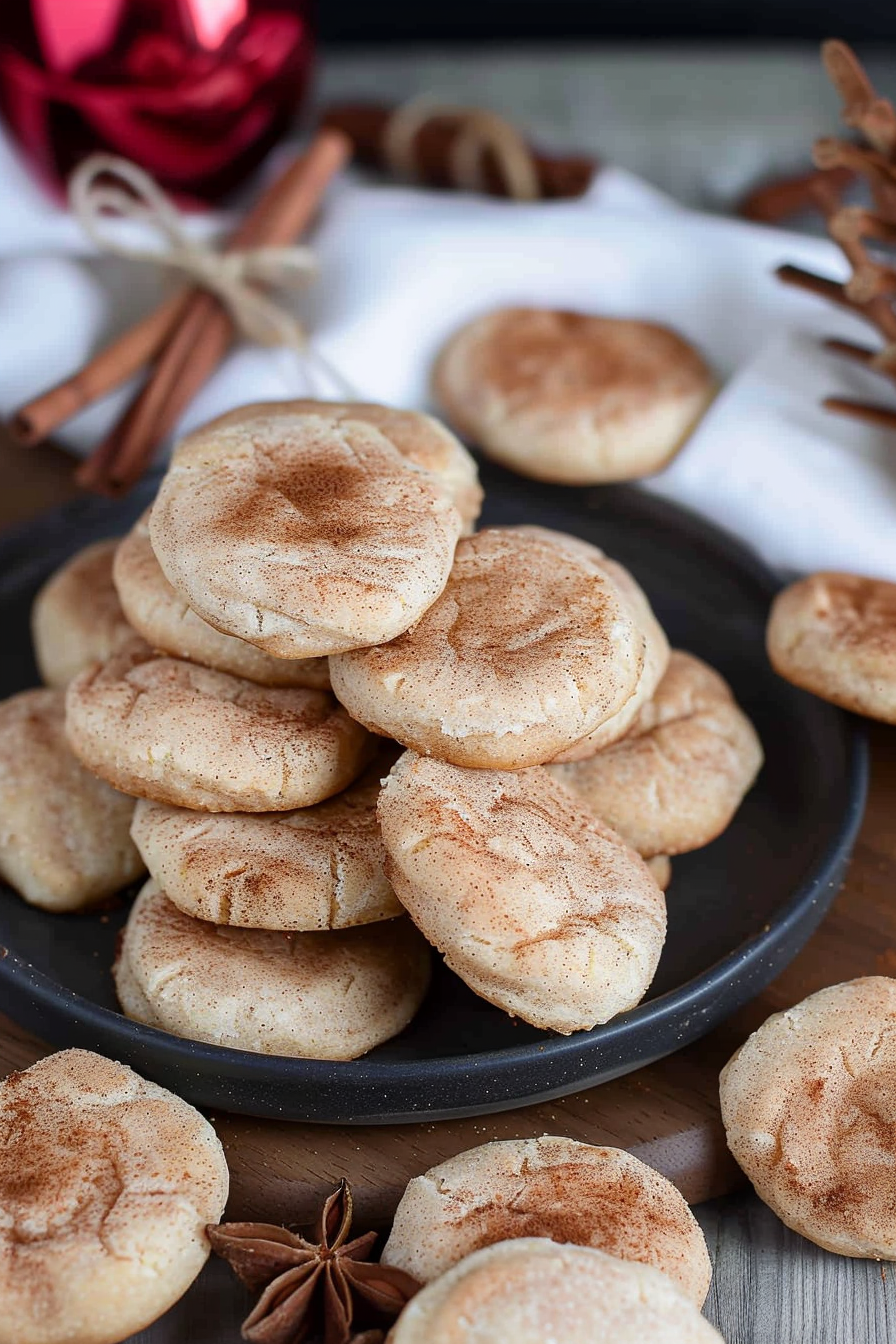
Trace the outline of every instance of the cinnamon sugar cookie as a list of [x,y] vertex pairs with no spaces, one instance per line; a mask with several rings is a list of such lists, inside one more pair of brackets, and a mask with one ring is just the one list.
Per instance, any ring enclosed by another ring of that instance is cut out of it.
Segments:
[[150,1325],[180,1298],[199,1273],[210,1252],[205,1226],[221,1219],[228,1193],[228,1171],[222,1147],[211,1125],[191,1105],[124,1066],[85,1050],[64,1050],[0,1081],[0,1344],[115,1344]]
[[659,471],[678,450],[708,406],[716,390],[713,375],[694,347],[672,329],[652,323],[539,308],[507,308],[488,313],[464,325],[442,349],[434,370],[434,390],[451,423],[492,458],[517,471],[540,480],[577,485],[632,479]]
[[341,931],[289,933],[218,926],[181,912],[151,880],[138,896],[125,927],[114,971],[118,996],[127,1015],[181,1037],[263,1054],[338,1060],[354,1059],[401,1031],[413,1017],[429,985],[429,949],[408,920],[402,918]]
[[639,1003],[651,982],[665,937],[665,903],[662,893],[640,858],[542,769],[513,772],[468,770],[406,752],[392,769],[380,796],[378,811],[387,857],[386,870],[399,898],[427,939],[444,955],[446,963],[481,997],[537,1026],[567,1033],[592,1027]]
[[67,692],[66,730],[71,747],[87,767],[126,793],[207,812],[285,811],[319,802],[346,787],[360,772],[373,753],[372,739],[326,692],[297,688],[269,688],[173,658],[157,657],[145,648],[126,652],[76,678]]
[[150,516],[151,545],[168,580],[200,616],[221,631],[242,638],[275,656],[296,659],[323,655],[391,640],[419,619],[444,588],[464,521],[455,502],[457,481],[417,463],[439,455],[444,431],[427,417],[413,412],[306,402],[299,413],[289,403],[248,406],[191,434],[177,446]]
[[114,558],[113,577],[122,607],[133,628],[156,650],[265,685],[326,689],[330,686],[327,658],[289,659],[275,658],[245,641],[220,632],[197,615],[164,576],[149,542],[148,510],[118,546]]
[[798,686],[851,711],[890,723],[896,723],[896,583],[837,572],[821,572],[791,585],[777,596],[771,610],[767,633],[768,655],[777,673]]
[[144,866],[129,834],[134,802],[85,769],[69,748],[65,734],[65,695],[62,690],[38,689],[18,694],[0,704],[0,873],[29,903],[50,910],[71,912],[109,897],[141,875]]
[[117,538],[95,543],[78,552],[50,577],[39,590],[32,607],[31,624],[35,657],[42,682],[49,686],[64,687],[80,672],[95,662],[103,661],[126,645],[135,636],[122,609],[112,579],[113,558],[118,544]]
[[722,1071],[720,1083],[722,1114],[729,1148],[760,1196],[788,1226],[827,1250],[853,1257],[896,1259],[896,1047],[896,980],[875,975],[822,989],[787,1011],[773,1015],[739,1049]]
[[549,767],[549,773],[644,856],[680,854],[707,844],[726,828],[760,769],[764,755],[758,737],[721,676],[695,656],[675,650],[654,698],[643,706],[626,736],[588,759]]
[[170,900],[185,912],[217,924],[285,930],[319,930],[348,927],[398,916],[403,911],[384,873],[384,853],[376,812],[382,767],[376,765],[347,790],[323,803],[289,812],[208,815],[145,800],[138,802],[131,833],[150,871]]
[[701,1306],[708,1290],[712,1269],[702,1231],[679,1191],[659,1173],[622,1149],[595,1146],[559,1136],[490,1142],[449,1159],[410,1182],[398,1206],[392,1230],[381,1257],[383,1263],[400,1268],[422,1283],[430,1282],[472,1252],[499,1241],[521,1237],[548,1237],[554,1242],[594,1247],[622,1259],[650,1264],[667,1273],[687,1296]]
[[407,1304],[388,1338],[388,1344],[545,1344],[549,1341],[577,1344],[724,1344],[722,1337],[666,1275],[648,1265],[620,1259],[590,1247],[557,1244],[547,1239],[529,1237],[497,1243],[473,1253],[428,1285]]
[[515,769],[547,761],[622,711],[639,691],[644,671],[647,638],[642,610],[613,578],[595,549],[544,529],[491,528],[461,541],[446,591],[413,628],[390,643],[333,657],[329,668],[334,692],[357,721],[416,750],[462,766]]
[[375,403],[357,402],[342,403],[309,399],[299,399],[285,402],[256,403],[221,416],[213,424],[218,427],[241,423],[247,410],[261,414],[300,416],[325,414],[333,424],[360,421],[381,431],[397,450],[411,462],[437,476],[450,493],[467,531],[471,530],[480,514],[483,498],[476,461],[454,434],[435,417],[419,412],[396,409]]

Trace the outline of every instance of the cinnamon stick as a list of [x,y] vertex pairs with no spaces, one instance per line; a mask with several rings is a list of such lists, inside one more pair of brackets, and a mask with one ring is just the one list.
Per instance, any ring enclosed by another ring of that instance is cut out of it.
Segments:
[[[221,362],[233,339],[235,329],[228,313],[211,294],[193,290],[175,332],[163,348],[147,383],[129,410],[76,475],[81,485],[122,491],[139,478],[158,443],[171,431],[185,408]],[[327,185],[347,160],[351,149],[347,138],[335,131],[320,132],[305,156],[293,162],[255,206],[228,243],[228,249],[289,244],[310,222]]]
[[776,178],[753,187],[738,205],[737,212],[741,217],[755,222],[774,225],[794,215],[817,207],[815,192],[820,182],[826,182],[840,194],[854,182],[856,174],[853,170],[842,167],[826,169],[818,169],[794,176]]
[[160,304],[155,310],[102,350],[74,375],[51,388],[18,410],[13,417],[10,428],[17,441],[24,446],[33,446],[45,439],[60,425],[119,386],[154,359],[177,327],[185,311],[189,290],[185,287]]
[[828,338],[823,342],[824,348],[831,352],[852,360],[865,366],[871,366],[878,352],[872,348],[863,346],[837,338]]
[[[323,115],[320,126],[340,131],[351,140],[355,159],[361,164],[380,169],[388,169],[385,146],[387,127],[396,107],[377,103],[346,103],[331,106]],[[460,131],[456,118],[434,116],[421,127],[414,140],[413,155],[420,181],[429,186],[451,187],[456,185],[451,174],[453,145]],[[583,155],[548,155],[530,146],[542,198],[549,199],[571,198],[583,195],[600,166],[595,158]],[[488,193],[498,196],[507,196],[506,183],[499,165],[489,150],[483,155],[483,174]]]
[[878,404],[865,403],[838,397],[829,397],[824,399],[823,404],[824,408],[832,412],[858,419],[890,429],[896,429],[896,409]]

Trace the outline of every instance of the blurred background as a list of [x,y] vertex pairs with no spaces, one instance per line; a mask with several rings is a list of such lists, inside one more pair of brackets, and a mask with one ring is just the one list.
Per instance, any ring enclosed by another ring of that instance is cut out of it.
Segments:
[[456,0],[450,5],[408,5],[405,0],[208,0],[0,0],[0,110],[37,175],[58,192],[71,167],[92,148],[106,148],[138,160],[174,191],[213,200],[237,186],[282,134],[335,100],[371,98],[396,102],[420,93],[447,102],[477,103],[516,119],[547,148],[587,151],[638,173],[685,204],[716,210],[735,210],[747,189],[771,175],[805,171],[813,138],[837,127],[837,102],[819,64],[818,43],[834,35],[855,41],[872,77],[885,92],[896,85],[896,7],[860,0],[808,4],[803,0],[692,0],[684,5],[648,0],[636,6],[601,5],[589,0]]

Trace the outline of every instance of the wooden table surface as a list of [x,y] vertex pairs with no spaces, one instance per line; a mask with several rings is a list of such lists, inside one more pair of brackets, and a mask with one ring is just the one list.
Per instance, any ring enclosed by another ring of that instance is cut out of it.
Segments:
[[[528,118],[548,141],[594,149],[645,175],[690,204],[717,206],[731,201],[762,169],[798,167],[813,136],[833,127],[837,108],[821,77],[814,47],[770,52],[600,51],[579,47],[575,51],[451,53],[429,50],[338,55],[325,64],[319,90],[322,99],[349,94],[398,98],[425,91],[453,101],[476,102]],[[896,1268],[833,1256],[790,1233],[749,1191],[701,1206],[696,1211],[707,1237],[715,1271],[706,1311],[730,1344],[861,1344],[896,1340]],[[896,812],[896,731],[876,727],[871,734],[873,774],[869,816],[848,881],[862,890],[872,887],[875,901],[896,899],[896,825],[891,833],[886,819]],[[222,1344],[235,1339],[247,1299],[224,1266],[214,1261],[176,1308],[132,1344]],[[71,497],[70,464],[62,455],[44,448],[21,454],[0,438],[0,527]],[[888,946],[868,946],[866,972],[895,971],[896,951]],[[836,943],[849,916],[835,910],[815,936]],[[801,972],[799,960],[782,978],[781,1001],[790,1002]],[[875,77],[885,86],[896,64],[886,52],[875,55]]]

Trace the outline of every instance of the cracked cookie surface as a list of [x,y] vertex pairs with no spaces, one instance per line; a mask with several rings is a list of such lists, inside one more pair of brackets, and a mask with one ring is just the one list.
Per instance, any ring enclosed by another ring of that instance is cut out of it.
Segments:
[[228,1190],[227,1167],[221,1145],[209,1123],[190,1105],[124,1066],[84,1050],[64,1050],[0,1083],[0,1344],[40,1344],[63,1339],[74,1344],[113,1344],[150,1324],[183,1294],[210,1253],[204,1226],[221,1218]]
[[87,767],[127,794],[208,812],[283,811],[316,803],[346,787],[359,774],[375,750],[371,736],[348,716],[328,692],[298,688],[266,687],[178,659],[157,657],[143,644],[81,674],[67,690],[66,731],[71,748]]
[[788,1226],[827,1250],[851,1256],[896,1260],[896,1226],[893,1219],[896,1185],[896,980],[874,975],[820,990],[787,1011],[773,1015],[752,1035],[726,1065],[720,1080],[722,1115],[730,1150],[763,1199]]
[[295,933],[218,926],[180,911],[151,880],[139,894],[126,924],[114,970],[117,993],[127,1015],[184,1038],[257,1053],[319,1059],[346,1060],[356,1058],[404,1029],[420,1005],[429,981],[430,951],[408,919],[398,918],[346,930]]
[[446,962],[478,995],[530,1023],[564,1033],[590,1028],[639,1003],[651,982],[665,937],[665,899],[641,858],[540,768],[519,772],[468,770],[406,751],[393,768],[379,797],[378,812],[387,855],[386,870],[398,897],[427,939],[443,954]]

